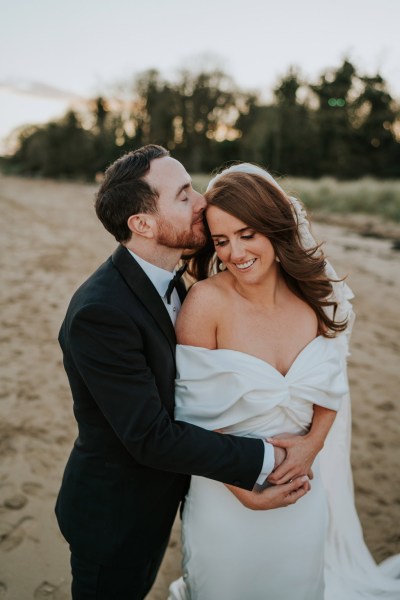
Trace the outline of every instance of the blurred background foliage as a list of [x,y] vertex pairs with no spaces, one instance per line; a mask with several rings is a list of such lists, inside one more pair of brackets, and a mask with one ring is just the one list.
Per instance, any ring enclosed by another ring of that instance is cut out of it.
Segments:
[[325,176],[346,180],[369,176],[384,179],[400,178],[400,130],[399,107],[389,93],[387,85],[381,76],[367,77],[360,75],[352,63],[345,59],[339,68],[324,72],[316,84],[304,81],[297,70],[290,69],[276,85],[271,102],[265,103],[259,94],[240,90],[228,75],[218,70],[198,72],[181,71],[175,82],[165,80],[157,70],[149,70],[137,76],[133,82],[124,83],[109,97],[100,97],[88,103],[87,110],[79,112],[69,111],[62,119],[42,125],[31,125],[13,133],[15,152],[1,160],[7,171],[38,176],[80,178],[91,180],[122,154],[148,143],[162,144],[192,173],[208,173],[228,161],[245,160],[265,165],[274,173],[299,177],[318,178]]

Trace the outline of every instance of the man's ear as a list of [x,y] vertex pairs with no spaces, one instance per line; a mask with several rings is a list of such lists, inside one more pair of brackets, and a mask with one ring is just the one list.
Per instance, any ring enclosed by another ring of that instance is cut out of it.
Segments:
[[154,238],[156,226],[156,221],[153,215],[148,213],[138,213],[129,217],[127,224],[132,233],[146,238]]

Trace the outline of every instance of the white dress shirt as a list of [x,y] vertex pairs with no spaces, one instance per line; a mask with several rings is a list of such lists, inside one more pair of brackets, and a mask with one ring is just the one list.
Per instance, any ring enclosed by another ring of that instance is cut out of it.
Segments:
[[177,315],[181,307],[180,297],[175,287],[171,295],[171,303],[167,304],[166,295],[167,289],[170,282],[175,274],[175,271],[171,272],[148,262],[128,249],[130,253],[138,263],[152,283],[161,297],[166,307],[174,326],[176,321]]
[[[135,253],[128,249],[133,258],[135,259],[152,283],[161,297],[164,303],[174,326],[178,314],[181,307],[181,303],[176,288],[173,291],[171,295],[171,303],[168,304],[165,296],[169,284],[175,273],[156,266],[146,261]],[[273,446],[263,440],[264,444],[264,459],[262,469],[256,483],[262,486],[269,474],[273,471],[275,462]]]

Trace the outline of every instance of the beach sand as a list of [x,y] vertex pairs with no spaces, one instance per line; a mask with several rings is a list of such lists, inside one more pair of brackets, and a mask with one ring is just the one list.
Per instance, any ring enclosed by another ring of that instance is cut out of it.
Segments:
[[[57,527],[54,515],[54,505],[64,467],[76,433],[70,394],[57,340],[58,331],[70,298],[75,289],[112,251],[116,244],[96,219],[93,208],[94,185],[0,177],[0,198],[3,221],[1,237],[1,315],[0,464],[0,600],[65,600],[70,597],[69,550]],[[316,223],[314,229],[317,237],[327,241],[326,250],[340,275],[348,274],[348,281],[357,296],[354,302],[357,319],[352,339],[349,369],[353,406],[353,433],[352,456],[357,504],[367,543],[377,562],[400,550],[400,454],[399,450],[400,328],[400,253],[392,248],[391,240],[362,237],[349,227],[352,220],[345,217],[341,225]],[[168,583],[180,574],[179,522],[177,520],[163,565],[149,600],[166,600]]]

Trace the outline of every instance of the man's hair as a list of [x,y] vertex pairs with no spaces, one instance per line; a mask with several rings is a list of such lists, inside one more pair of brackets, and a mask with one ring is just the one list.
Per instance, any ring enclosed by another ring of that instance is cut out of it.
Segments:
[[132,215],[140,213],[156,213],[158,194],[143,178],[149,170],[151,161],[159,157],[169,156],[169,152],[161,146],[155,145],[147,145],[123,155],[107,168],[104,179],[95,197],[95,209],[98,217],[104,226],[115,238],[119,242],[127,242],[131,237],[131,232],[127,224],[128,219]]

